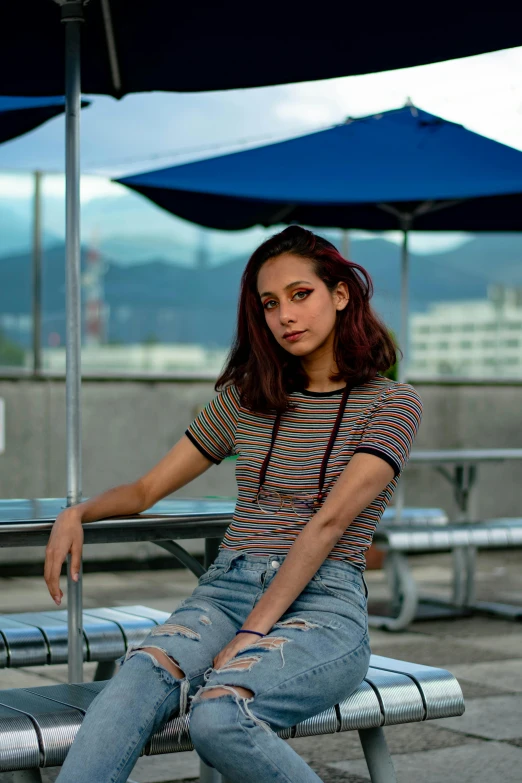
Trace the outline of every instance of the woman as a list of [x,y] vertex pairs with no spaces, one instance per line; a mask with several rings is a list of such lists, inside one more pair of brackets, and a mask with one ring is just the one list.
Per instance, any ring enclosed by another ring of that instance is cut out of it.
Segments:
[[45,576],[51,595],[60,604],[59,572],[67,553],[71,552],[73,573],[79,571],[83,539],[82,524],[104,517],[137,513],[183,486],[228,455],[237,454],[238,497],[235,512],[216,559],[195,590],[162,626],[157,626],[141,644],[129,650],[122,667],[91,706],[59,776],[60,783],[125,782],[149,737],[174,715],[185,712],[190,698],[190,734],[200,757],[234,783],[310,783],[321,780],[276,732],[318,713],[352,694],[366,673],[370,655],[364,578],[365,554],[377,524],[396,487],[421,418],[421,402],[412,386],[392,382],[381,375],[396,362],[394,343],[370,307],[371,281],[363,268],[344,260],[330,242],[294,225],[264,242],[250,258],[242,279],[236,339],[226,367],[215,388],[221,390],[194,421],[179,442],[150,472],[132,484],[117,487],[61,513],[54,524],[47,551]]

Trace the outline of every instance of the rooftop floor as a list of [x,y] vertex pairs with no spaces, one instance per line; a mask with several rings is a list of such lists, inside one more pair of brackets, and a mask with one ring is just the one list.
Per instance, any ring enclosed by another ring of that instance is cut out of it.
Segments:
[[[374,653],[448,669],[459,678],[466,701],[466,713],[463,717],[390,727],[385,731],[400,783],[438,783],[442,781],[464,783],[520,783],[522,764],[522,623],[477,616],[463,619],[415,622],[407,632],[395,634],[372,630],[370,634]],[[195,587],[196,579],[185,570],[89,573],[84,576],[84,604],[88,607],[140,603],[162,610],[171,611]],[[369,778],[357,732],[346,732],[341,734],[290,740],[291,744],[310,764],[325,783],[366,783]],[[522,574],[520,552],[480,553],[478,560],[477,587],[478,598],[522,604]],[[146,758],[139,761],[131,777],[139,783],[165,783],[197,780],[199,763],[193,752]],[[49,610],[55,608],[40,577],[0,578],[0,612]],[[424,592],[448,594],[449,556],[418,556],[411,560],[414,574]],[[67,666],[44,666],[15,670],[0,670],[0,688],[21,687],[67,680]],[[372,601],[382,601],[386,594],[383,572],[370,571],[366,575]],[[58,769],[44,770],[44,783],[55,781]],[[85,666],[85,679],[93,678],[94,663]],[[8,777],[0,775],[0,783],[7,783]]]

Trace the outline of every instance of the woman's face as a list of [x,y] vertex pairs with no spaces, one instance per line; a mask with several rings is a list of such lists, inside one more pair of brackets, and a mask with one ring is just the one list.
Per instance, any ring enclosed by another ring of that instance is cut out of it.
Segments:
[[299,256],[287,253],[271,259],[263,264],[258,274],[257,286],[267,325],[277,342],[288,352],[297,357],[306,357],[318,350],[327,346],[333,349],[333,339],[335,334],[336,314],[348,304],[349,296],[347,284],[340,282],[332,293],[320,278],[315,274],[312,262]]

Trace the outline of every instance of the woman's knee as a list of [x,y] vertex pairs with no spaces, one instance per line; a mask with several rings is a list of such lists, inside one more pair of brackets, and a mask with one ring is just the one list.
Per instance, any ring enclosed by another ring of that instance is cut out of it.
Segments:
[[192,741],[196,749],[218,743],[226,742],[227,729],[237,723],[237,696],[227,691],[221,693],[214,698],[207,698],[203,690],[193,700],[190,716],[190,724],[189,729]]

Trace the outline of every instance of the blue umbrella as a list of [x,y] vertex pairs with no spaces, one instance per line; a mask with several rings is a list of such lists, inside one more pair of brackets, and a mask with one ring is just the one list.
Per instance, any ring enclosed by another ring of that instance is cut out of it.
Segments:
[[[0,143],[13,139],[34,129],[50,119],[65,111],[65,98],[60,96],[50,97],[36,97],[0,96]],[[89,102],[83,101],[81,106],[86,107]]]
[[472,132],[461,126],[409,105],[401,109],[348,121],[333,128],[282,142],[201,161],[143,173],[118,180],[176,215],[208,227],[220,229],[242,229],[258,224],[269,226],[279,223],[299,223],[313,226],[384,230],[401,228],[404,233],[402,266],[401,346],[406,353],[408,306],[408,230],[414,226],[416,230],[510,231],[522,229],[522,152]]

